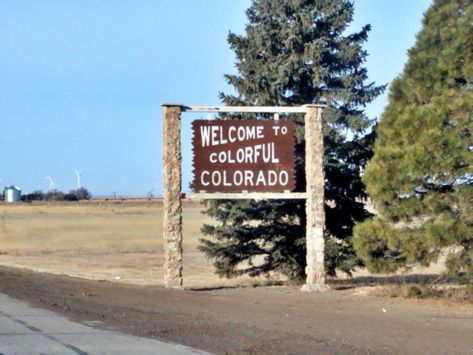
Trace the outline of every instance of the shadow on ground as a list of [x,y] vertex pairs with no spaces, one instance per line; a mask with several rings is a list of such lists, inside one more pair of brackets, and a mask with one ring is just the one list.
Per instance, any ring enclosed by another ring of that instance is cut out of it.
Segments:
[[[359,287],[389,286],[407,284],[428,284],[443,285],[455,283],[458,281],[457,280],[442,274],[412,274],[408,275],[376,276],[362,276],[342,279],[340,278],[328,278],[327,283],[333,290],[344,290]],[[197,287],[185,288],[192,291],[210,291],[241,288],[252,288],[276,286],[297,286],[301,287],[303,285],[297,283],[285,281],[270,281],[256,282],[251,285],[229,285],[210,287]]]

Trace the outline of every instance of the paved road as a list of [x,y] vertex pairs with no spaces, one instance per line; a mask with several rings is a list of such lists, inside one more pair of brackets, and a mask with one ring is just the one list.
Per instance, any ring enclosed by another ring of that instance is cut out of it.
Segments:
[[204,354],[204,352],[180,345],[167,343],[154,340],[126,335],[116,332],[98,330],[82,324],[73,322],[52,312],[31,307],[25,303],[13,299],[0,293],[0,354],[78,354],[82,355],[95,354]]

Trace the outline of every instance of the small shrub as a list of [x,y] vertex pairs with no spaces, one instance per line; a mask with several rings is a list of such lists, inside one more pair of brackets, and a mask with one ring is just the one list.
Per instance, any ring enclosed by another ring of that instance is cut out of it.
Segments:
[[412,283],[400,283],[402,284],[391,285],[388,292],[389,296],[410,299],[408,298],[425,299],[446,299],[451,301],[464,303],[466,302],[473,303],[473,284],[466,285],[445,285],[441,286],[432,284]]

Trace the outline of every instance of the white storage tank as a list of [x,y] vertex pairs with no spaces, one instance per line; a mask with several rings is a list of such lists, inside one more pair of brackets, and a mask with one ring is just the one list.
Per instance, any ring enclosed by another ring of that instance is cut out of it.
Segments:
[[9,186],[11,187],[6,187],[4,190],[4,199],[6,203],[8,203],[19,202],[21,199],[21,190],[19,187],[15,186]]

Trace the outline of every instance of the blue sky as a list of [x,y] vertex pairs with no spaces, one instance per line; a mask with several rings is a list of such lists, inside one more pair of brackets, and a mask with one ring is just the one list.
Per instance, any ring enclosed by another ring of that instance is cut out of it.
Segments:
[[[19,185],[25,193],[38,189],[46,191],[49,183],[44,176],[52,176],[58,188],[67,191],[76,187],[75,168],[83,171],[82,182],[94,195],[110,195],[114,190],[121,195],[143,196],[152,189],[158,196],[162,191],[162,136],[161,103],[174,102],[189,105],[219,105],[218,92],[231,90],[224,81],[223,74],[234,73],[234,56],[226,41],[228,31],[243,33],[246,22],[244,11],[251,4],[250,0],[223,1],[219,0],[80,0],[0,0],[0,120],[3,128],[0,137],[0,185]],[[406,60],[406,52],[414,43],[416,34],[421,28],[422,15],[432,0],[355,0],[355,20],[349,28],[355,31],[368,22],[373,26],[365,48],[370,55],[367,64],[370,80],[379,84],[388,83],[400,73]],[[183,118],[184,191],[191,180],[190,121],[200,116],[187,114]],[[386,103],[386,94],[367,107],[369,117],[378,117]]]

